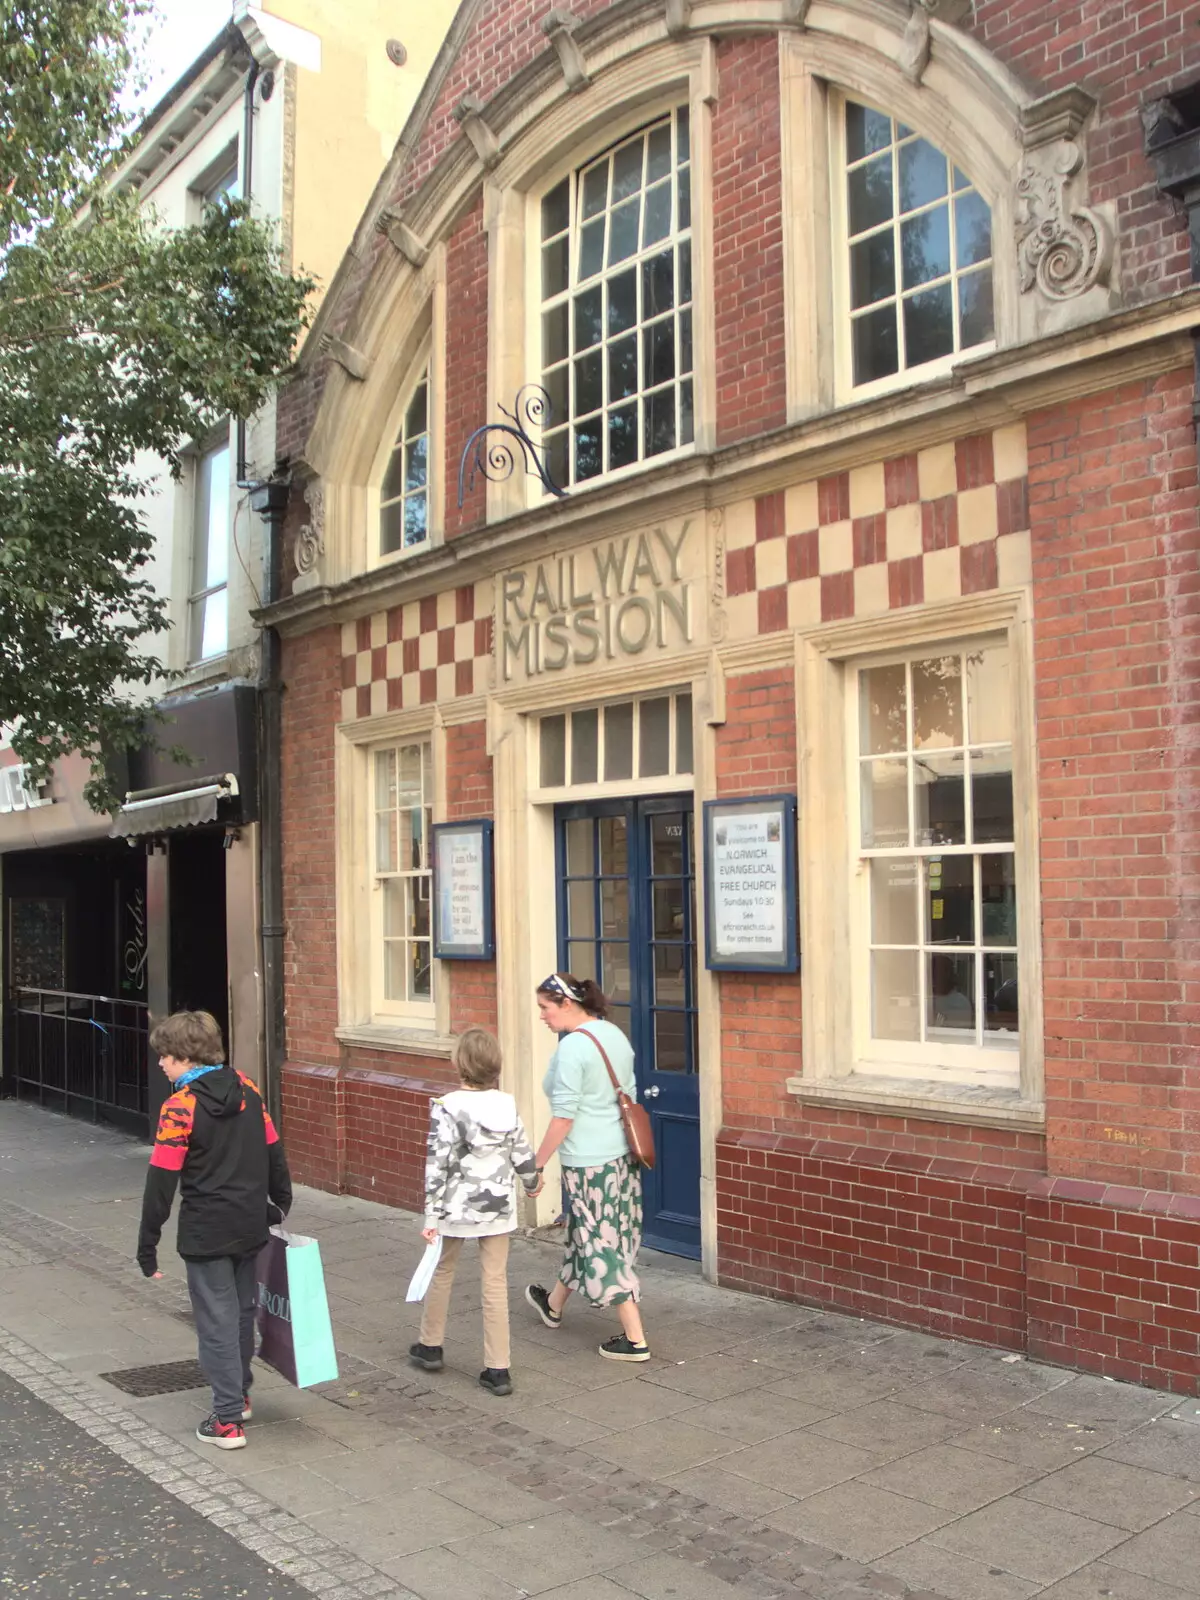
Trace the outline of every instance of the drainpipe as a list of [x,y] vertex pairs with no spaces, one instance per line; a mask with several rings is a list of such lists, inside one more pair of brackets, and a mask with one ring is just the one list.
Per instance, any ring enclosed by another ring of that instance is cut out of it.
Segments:
[[[283,964],[284,920],[283,916],[281,738],[281,645],[276,628],[263,627],[260,644],[259,695],[260,930],[264,1004],[265,1089],[268,1108],[273,1117],[281,1116],[281,1076],[285,1050]],[[280,598],[282,526],[289,498],[289,484],[285,479],[277,478],[250,487],[250,505],[264,520],[263,606],[268,608]]]
[[[252,55],[243,93],[243,127],[241,145],[241,192],[243,200],[249,202],[252,194],[254,130],[254,97],[260,71],[258,59]],[[236,480],[238,488],[247,489],[254,487],[248,480],[247,452],[247,429],[245,417],[238,417],[236,427]]]
[[[1154,169],[1159,190],[1182,204],[1188,217],[1192,284],[1200,284],[1200,86],[1199,82],[1146,105],[1141,110],[1146,153]],[[1200,327],[1192,329],[1195,375],[1193,422],[1200,434]]]

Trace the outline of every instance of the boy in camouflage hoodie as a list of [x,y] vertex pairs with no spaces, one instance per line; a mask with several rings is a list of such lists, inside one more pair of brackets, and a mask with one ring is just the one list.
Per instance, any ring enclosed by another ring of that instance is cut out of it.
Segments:
[[462,1087],[432,1102],[427,1148],[424,1239],[431,1244],[441,1234],[442,1253],[424,1302],[419,1341],[410,1347],[410,1360],[426,1371],[437,1372],[444,1366],[442,1342],[456,1266],[464,1238],[479,1239],[485,1364],[478,1382],[495,1395],[512,1394],[507,1278],[509,1236],[516,1227],[514,1174],[519,1175],[529,1196],[539,1194],[543,1181],[512,1096],[498,1090],[502,1058],[497,1040],[485,1030],[471,1027],[459,1039],[454,1056]]

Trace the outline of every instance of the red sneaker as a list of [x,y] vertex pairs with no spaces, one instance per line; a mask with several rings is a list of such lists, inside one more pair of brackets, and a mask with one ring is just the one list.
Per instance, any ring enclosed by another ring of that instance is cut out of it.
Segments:
[[245,1448],[246,1443],[245,1432],[241,1422],[221,1422],[213,1413],[196,1428],[196,1436],[199,1440],[226,1450]]

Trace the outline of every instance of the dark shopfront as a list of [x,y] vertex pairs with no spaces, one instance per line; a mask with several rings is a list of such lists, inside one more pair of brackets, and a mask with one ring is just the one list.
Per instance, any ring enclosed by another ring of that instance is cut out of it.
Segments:
[[[207,1009],[219,1019],[236,1065],[257,1076],[260,1069],[261,1011],[258,897],[256,694],[249,686],[236,685],[173,702],[156,749],[132,753],[125,804],[112,824],[106,817],[82,824],[110,835],[58,848],[14,849],[3,858],[5,1012],[3,1090],[64,1112],[147,1132],[166,1088],[147,1043],[149,1018],[183,1007]],[[177,765],[165,752],[173,746],[189,752],[190,762]],[[56,773],[51,788],[65,788],[66,774]]]

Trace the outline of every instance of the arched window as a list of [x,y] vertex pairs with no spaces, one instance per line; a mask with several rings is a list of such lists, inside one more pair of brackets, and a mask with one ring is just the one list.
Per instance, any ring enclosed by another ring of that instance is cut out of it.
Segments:
[[542,382],[550,397],[551,417],[545,436],[548,469],[555,483],[566,488],[693,443],[692,270],[689,114],[684,106],[646,126],[563,178],[541,199],[540,238]]
[[836,179],[842,220],[842,268],[837,275],[848,288],[849,335],[846,355],[851,389],[878,384],[991,342],[994,337],[991,210],[969,179],[943,152],[908,125],[885,113],[849,99],[839,102]]
[[384,557],[426,546],[429,540],[429,374],[425,367],[408,403],[383,476],[380,493],[379,555]]

